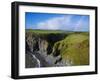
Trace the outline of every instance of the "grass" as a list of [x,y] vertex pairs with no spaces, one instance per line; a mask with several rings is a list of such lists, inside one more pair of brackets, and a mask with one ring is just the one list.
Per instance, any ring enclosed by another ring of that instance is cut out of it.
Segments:
[[43,30],[33,29],[35,30],[31,29],[26,29],[26,32],[29,32],[39,34],[51,34],[51,33],[55,34],[60,33],[58,34],[63,33],[73,33],[70,31],[58,30]]
[[78,34],[72,34],[68,36],[63,40],[56,42],[53,49],[55,49],[59,50],[62,57],[64,59],[71,62],[73,66],[74,65],[88,65],[89,63],[89,36],[87,35],[82,34],[84,33],[80,34],[82,33]]

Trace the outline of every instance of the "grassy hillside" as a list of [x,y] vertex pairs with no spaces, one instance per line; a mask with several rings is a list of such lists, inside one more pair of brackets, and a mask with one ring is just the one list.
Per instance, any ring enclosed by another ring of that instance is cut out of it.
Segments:
[[[72,34],[68,36],[63,40],[59,41],[54,44],[54,49],[53,47],[54,51],[59,51],[59,54],[61,54],[62,58],[72,63],[72,65],[84,65],[85,63],[85,65],[89,64],[89,36],[86,34],[82,34],[84,33],[80,34],[82,33],[78,34]],[[56,54],[55,52],[54,54]]]

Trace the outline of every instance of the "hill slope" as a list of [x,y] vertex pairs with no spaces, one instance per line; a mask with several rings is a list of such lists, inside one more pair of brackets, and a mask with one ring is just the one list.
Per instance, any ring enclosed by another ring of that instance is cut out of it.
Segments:
[[[72,32],[66,31],[68,32],[64,31],[52,30],[54,31],[50,30],[51,31],[43,30],[26,30],[26,55],[27,54],[30,54],[30,52],[36,57],[37,57],[38,60],[36,61],[40,61],[41,65],[41,67],[49,67],[60,66],[64,66],[81,65],[89,65],[89,33],[87,32]],[[30,65],[28,64],[32,64],[32,62],[31,63],[27,63],[31,61],[27,61],[30,59],[26,56],[26,68],[31,68],[28,66],[34,67],[32,66],[36,67],[38,66],[34,66],[37,65],[33,63],[34,65]],[[39,60],[40,58],[46,60],[44,61],[48,64],[45,65]],[[38,58],[36,55],[37,54],[39,54],[41,57]],[[33,59],[34,61],[34,58]]]

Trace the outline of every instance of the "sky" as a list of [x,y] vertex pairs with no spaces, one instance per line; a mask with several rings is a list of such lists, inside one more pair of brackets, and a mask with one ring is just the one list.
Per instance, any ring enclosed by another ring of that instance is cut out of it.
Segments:
[[89,31],[89,20],[90,22],[89,18],[89,15],[80,15],[76,14],[78,15],[74,14],[62,14],[48,13],[40,13],[26,12],[25,15],[25,28],[28,29],[34,29],[49,30],[59,30],[74,31]]

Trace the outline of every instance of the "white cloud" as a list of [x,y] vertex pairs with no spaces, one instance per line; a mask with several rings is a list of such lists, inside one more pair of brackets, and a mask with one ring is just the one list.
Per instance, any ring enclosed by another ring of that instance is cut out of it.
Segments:
[[37,29],[56,29],[54,30],[59,29],[63,29],[63,30],[68,28],[65,26],[69,25],[69,24],[71,20],[72,16],[60,16],[62,17],[57,17],[49,19],[45,21],[39,22],[37,25]]
[[86,20],[85,22],[85,18],[84,20],[85,16],[82,16],[78,19],[74,20],[75,16],[71,15],[63,15],[65,16],[55,17],[51,18],[46,20],[47,21],[42,21],[38,23],[37,23],[36,27],[38,28],[36,29],[44,29],[57,30],[63,30],[76,31],[84,31],[85,30],[86,31],[88,26],[88,22]]

